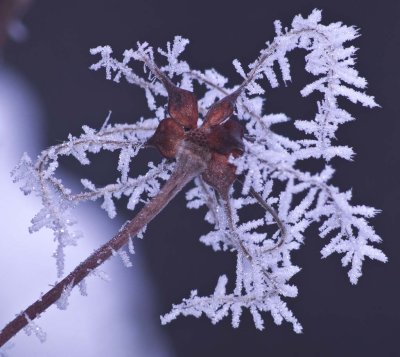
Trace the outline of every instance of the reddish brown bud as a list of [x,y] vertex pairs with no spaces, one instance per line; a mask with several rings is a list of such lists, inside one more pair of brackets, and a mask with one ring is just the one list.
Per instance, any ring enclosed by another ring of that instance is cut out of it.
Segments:
[[148,140],[148,144],[156,147],[164,157],[171,159],[175,158],[180,143],[184,136],[184,130],[181,125],[171,118],[167,118],[162,120],[156,130],[152,137]]
[[244,133],[243,127],[241,125],[237,120],[233,119],[228,119],[224,124],[213,127],[208,136],[208,144],[210,149],[215,151],[221,154],[228,155],[232,154],[236,157],[243,154],[244,148],[243,142],[242,140]]
[[230,187],[236,179],[236,173],[235,175],[236,168],[234,165],[228,162],[228,156],[219,154],[214,152],[208,164],[207,168],[202,175],[203,180],[214,188],[221,196],[226,197],[228,193]]
[[212,127],[221,123],[228,118],[233,114],[235,102],[239,94],[240,93],[235,91],[231,94],[223,98],[211,106],[205,118],[203,125],[206,127]]
[[173,119],[174,119],[179,123],[186,129],[194,129],[197,125],[198,115],[198,111],[197,98],[192,92],[176,87],[172,82],[168,81],[163,83],[166,88],[169,96],[168,109],[169,113]]

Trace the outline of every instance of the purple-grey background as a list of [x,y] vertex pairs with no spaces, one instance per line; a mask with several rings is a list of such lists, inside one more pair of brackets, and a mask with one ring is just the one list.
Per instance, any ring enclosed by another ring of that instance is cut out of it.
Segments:
[[[298,12],[306,16],[315,7],[323,9],[323,23],[338,21],[361,28],[361,36],[353,44],[359,48],[357,69],[369,82],[368,93],[375,96],[382,108],[370,110],[346,103],[346,107],[358,120],[340,129],[338,137],[340,141],[355,148],[355,162],[336,161],[335,183],[345,190],[353,187],[353,202],[374,206],[384,211],[372,221],[384,241],[381,247],[389,257],[389,263],[366,262],[363,276],[357,286],[351,285],[337,255],[321,261],[319,251],[325,243],[311,231],[302,249],[294,255],[294,260],[303,270],[293,279],[299,288],[299,297],[287,302],[303,325],[304,333],[297,336],[286,323],[281,328],[274,325],[270,316],[266,315],[266,330],[262,332],[255,329],[249,314],[245,313],[239,329],[233,329],[228,318],[214,327],[207,319],[181,318],[163,328],[177,356],[377,356],[394,356],[400,354],[397,345],[400,317],[399,258],[400,244],[396,224],[399,214],[399,107],[400,3],[394,0],[368,3],[363,1],[259,1],[251,0],[235,3],[231,1],[200,1],[104,0],[64,1],[43,0],[34,2],[24,20],[29,32],[29,38],[21,44],[8,43],[5,52],[5,62],[22,73],[36,91],[43,105],[47,146],[65,140],[69,132],[77,136],[83,124],[99,128],[111,109],[113,122],[132,122],[149,114],[142,91],[123,82],[118,85],[105,79],[104,73],[91,72],[87,67],[98,59],[89,54],[89,48],[107,44],[112,46],[116,55],[135,45],[136,41],[147,41],[155,47],[162,46],[178,34],[191,39],[184,56],[193,68],[205,69],[213,67],[238,82],[231,61],[237,57],[244,65],[254,60],[266,41],[274,37],[273,21],[278,18],[287,26]],[[211,293],[219,274],[234,271],[234,256],[228,253],[216,253],[198,242],[198,237],[210,228],[203,220],[203,212],[188,211],[182,193],[150,225],[143,242],[137,244],[137,254],[142,255],[155,285],[157,314],[163,314],[195,287],[203,295]],[[308,79],[301,67],[305,61],[302,52],[291,55],[293,84],[267,92],[266,110],[270,112],[284,112],[294,119],[312,117],[315,110],[315,100],[301,98],[299,91]],[[115,155],[105,155],[95,161],[94,170],[82,169],[69,161],[64,164],[78,179],[92,172],[98,183],[113,179],[117,175]],[[153,152],[141,156],[144,160],[157,159],[157,154]],[[132,305],[129,313],[134,319],[136,306]],[[127,220],[130,212],[122,212]]]

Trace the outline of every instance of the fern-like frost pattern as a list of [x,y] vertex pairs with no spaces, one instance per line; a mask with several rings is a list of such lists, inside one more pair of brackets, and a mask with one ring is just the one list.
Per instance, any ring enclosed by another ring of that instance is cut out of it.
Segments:
[[[330,183],[335,169],[329,164],[334,157],[352,160],[354,153],[351,147],[336,144],[335,134],[339,126],[354,119],[350,113],[339,107],[339,97],[366,107],[377,107],[374,98],[364,92],[368,82],[354,69],[356,48],[346,44],[359,36],[358,29],[338,23],[321,24],[321,11],[315,9],[308,17],[296,16],[288,29],[278,21],[274,22],[276,37],[261,50],[258,58],[246,67],[235,58],[233,64],[239,76],[244,79],[245,89],[237,99],[235,114],[246,129],[244,155],[231,159],[241,183],[231,188],[229,202],[224,201],[199,177],[194,180],[194,185],[186,194],[188,208],[195,209],[204,206],[208,209],[204,219],[214,227],[210,233],[200,237],[200,241],[213,249],[235,252],[237,256],[236,279],[233,290],[227,291],[227,275],[220,276],[213,294],[201,297],[196,290],[160,319],[164,325],[181,315],[206,316],[215,324],[230,314],[233,327],[238,327],[243,310],[249,309],[257,329],[264,329],[262,313],[269,312],[278,326],[284,321],[289,322],[297,334],[302,331],[301,325],[287,306],[286,299],[297,297],[298,290],[289,280],[301,269],[291,262],[292,251],[300,248],[304,242],[304,232],[310,225],[318,227],[320,236],[326,243],[321,252],[324,258],[334,253],[342,255],[342,265],[348,268],[349,281],[355,285],[362,274],[362,265],[366,257],[384,262],[388,259],[376,246],[380,239],[368,222],[378,211],[370,207],[351,203],[351,191],[344,192]],[[124,195],[128,197],[128,208],[133,210],[139,202],[155,196],[172,171],[175,164],[164,160],[158,164],[150,163],[146,175],[130,177],[130,163],[153,133],[161,119],[166,116],[165,106],[166,88],[152,76],[155,55],[163,57],[166,64],[160,67],[179,87],[193,91],[194,84],[202,86],[206,92],[198,100],[200,121],[212,104],[238,88],[214,69],[202,71],[193,69],[180,57],[189,41],[178,36],[167,47],[156,52],[146,43],[138,43],[137,49],[125,50],[121,61],[114,57],[110,46],[101,46],[91,50],[92,54],[101,58],[91,66],[92,70],[105,70],[107,79],[119,82],[123,79],[144,89],[149,108],[155,115],[136,124],[112,125],[106,123],[99,131],[83,126],[83,134],[44,151],[34,164],[26,154],[13,172],[14,180],[20,182],[24,194],[35,193],[42,198],[43,208],[32,220],[31,232],[45,227],[51,228],[59,247],[56,252],[59,275],[63,274],[63,247],[76,244],[79,234],[72,231],[74,221],[70,213],[79,202],[100,199],[110,219],[116,215],[115,201]],[[304,120],[295,120],[293,124],[305,137],[297,140],[274,132],[274,125],[292,121],[284,113],[264,113],[265,94],[282,83],[289,84],[292,80],[288,54],[295,49],[305,50],[305,70],[315,78],[299,92],[305,97],[315,92],[319,93],[315,117]],[[119,151],[117,167],[121,175],[118,180],[103,187],[98,187],[87,179],[82,179],[83,191],[74,195],[55,175],[60,156],[72,156],[85,166],[91,163],[86,153],[97,153],[102,150]],[[323,159],[325,165],[318,173],[298,169],[303,160]],[[243,213],[251,206],[258,207],[259,215],[251,220],[245,219]],[[131,67],[131,62],[145,62],[145,74],[140,74]],[[127,267],[132,265],[127,252],[116,252]],[[271,208],[262,210],[260,202]],[[129,251],[133,252],[131,241]]]

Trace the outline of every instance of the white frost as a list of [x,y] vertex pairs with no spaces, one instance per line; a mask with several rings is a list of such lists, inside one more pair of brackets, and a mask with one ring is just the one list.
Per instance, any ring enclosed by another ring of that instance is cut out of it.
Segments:
[[33,334],[38,338],[41,343],[43,343],[45,342],[47,337],[46,332],[44,332],[42,328],[37,325],[34,321],[30,320],[30,319],[27,314],[24,314],[25,318],[28,322],[28,323],[24,328],[24,332],[29,336],[31,336]]
[[[351,114],[339,107],[342,98],[367,107],[377,106],[374,98],[365,92],[367,82],[354,67],[356,49],[346,44],[359,36],[357,28],[339,23],[321,24],[321,11],[315,9],[308,17],[296,16],[289,27],[285,27],[278,21],[274,22],[276,35],[260,52],[259,57],[246,67],[235,59],[233,64],[240,77],[245,78],[244,88],[236,102],[236,115],[246,129],[244,155],[229,160],[236,166],[236,174],[244,179],[240,190],[232,191],[228,202],[222,201],[209,186],[198,177],[186,196],[189,208],[207,207],[206,220],[215,228],[199,240],[216,250],[234,251],[237,255],[236,279],[233,292],[227,291],[227,277],[221,275],[213,294],[203,297],[194,290],[189,298],[174,306],[170,312],[161,318],[163,324],[169,322],[181,315],[208,316],[214,324],[232,313],[232,327],[239,326],[242,310],[249,309],[257,329],[264,329],[263,312],[270,312],[277,326],[284,321],[291,323],[295,332],[300,333],[303,329],[283,299],[297,297],[298,289],[289,282],[300,269],[291,262],[292,253],[304,243],[304,233],[310,225],[318,225],[321,238],[325,238],[326,244],[321,253],[324,258],[335,252],[342,255],[342,265],[348,267],[349,282],[356,283],[362,274],[362,266],[366,257],[384,262],[388,258],[375,246],[381,240],[367,221],[378,212],[370,207],[352,204],[351,192],[342,192],[330,182],[335,170],[328,164],[334,157],[352,160],[354,155],[353,148],[336,144],[336,132],[341,125],[354,119]],[[157,53],[148,43],[138,43],[136,49],[125,50],[121,60],[114,58],[111,46],[93,48],[90,53],[101,57],[90,69],[96,70],[105,69],[106,78],[118,82],[123,79],[144,89],[149,108],[154,112],[153,117],[131,125],[105,125],[98,131],[85,126],[80,137],[70,136],[66,142],[44,151],[35,165],[25,154],[13,173],[14,180],[19,181],[24,194],[35,193],[42,197],[43,209],[33,218],[31,232],[46,227],[52,229],[59,244],[58,257],[59,273],[63,270],[63,247],[77,243],[77,237],[71,230],[73,220],[68,216],[76,204],[83,201],[101,199],[103,207],[112,219],[116,214],[115,201],[126,195],[128,199],[127,207],[132,210],[158,194],[163,181],[168,179],[174,167],[173,163],[162,162],[157,165],[150,163],[146,174],[131,178],[131,160],[154,132],[159,122],[166,114],[163,105],[168,92],[153,75],[160,69],[184,89],[193,90],[193,84],[202,86],[204,94],[198,99],[200,122],[211,105],[236,89],[238,85],[228,85],[228,79],[213,69],[202,71],[192,69],[180,56],[189,41],[177,35],[166,49],[157,49],[166,64],[157,68],[155,60]],[[291,121],[284,113],[271,114],[264,112],[265,92],[282,84],[289,85],[292,80],[288,53],[300,48],[305,55],[305,69],[313,78],[300,92],[303,97],[318,91],[319,100],[315,104],[316,112],[313,118],[302,118],[292,122],[303,137],[297,140],[274,132],[274,124]],[[87,180],[82,180],[84,191],[73,195],[55,175],[60,156],[73,156],[83,165],[90,164],[87,153],[97,153],[101,150],[118,151],[119,157],[117,168],[121,176],[113,183],[100,187]],[[301,162],[319,159],[324,162],[324,167],[317,173],[301,169]],[[248,207],[256,205],[265,209],[258,216],[248,219],[243,213]],[[126,266],[132,266],[127,252],[119,250],[118,254]],[[144,64],[144,75],[129,65],[131,60]],[[162,106],[157,106],[160,96],[163,100]],[[129,251],[133,254],[133,246],[130,240]]]
[[70,284],[65,287],[60,297],[56,302],[56,306],[61,310],[66,310],[69,304],[69,299],[71,292],[73,288],[73,282],[70,283]]

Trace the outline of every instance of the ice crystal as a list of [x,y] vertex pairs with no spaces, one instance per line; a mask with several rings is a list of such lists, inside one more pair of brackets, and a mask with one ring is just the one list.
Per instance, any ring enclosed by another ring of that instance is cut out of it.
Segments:
[[88,295],[87,291],[87,288],[86,279],[83,279],[78,285],[80,293],[82,296],[86,296]]
[[46,332],[33,321],[29,318],[27,314],[25,314],[25,319],[27,320],[28,324],[25,326],[24,331],[28,336],[31,336],[33,334],[38,338],[41,343],[43,343],[45,342],[47,337]]
[[121,250],[117,252],[122,261],[125,267],[129,268],[132,267],[132,263],[128,254],[126,251]]
[[[21,184],[21,190],[26,194],[34,193],[42,199],[43,207],[31,221],[30,232],[34,232],[44,227],[50,228],[54,233],[54,237],[58,245],[54,256],[57,262],[58,275],[62,277],[64,270],[64,248],[71,245],[76,245],[78,240],[81,236],[80,232],[72,229],[76,221],[70,213],[78,203],[85,201],[103,199],[102,207],[111,219],[116,216],[116,210],[114,200],[119,198],[123,195],[128,197],[128,208],[133,210],[140,201],[141,197],[145,195],[152,197],[157,193],[161,185],[160,181],[167,179],[174,164],[163,162],[157,165],[149,163],[149,168],[145,175],[140,175],[136,177],[129,177],[129,165],[132,158],[137,155],[146,140],[152,133],[158,123],[158,119],[149,119],[133,125],[116,125],[112,126],[105,123],[101,129],[97,131],[86,126],[83,127],[83,134],[78,137],[69,136],[68,141],[50,148],[42,152],[34,164],[26,153],[12,172],[13,179]],[[119,159],[117,167],[121,174],[120,178],[115,182],[102,187],[97,187],[87,179],[81,180],[83,191],[74,195],[55,175],[59,160],[61,156],[72,156],[82,164],[86,165],[90,163],[86,153],[98,153],[102,150],[113,151],[119,151]]]
[[10,342],[7,342],[6,344],[1,347],[0,348],[0,357],[9,357],[9,353],[8,353],[14,346],[14,344]]
[[[69,304],[69,298],[74,285],[73,286],[73,282],[70,283],[70,284],[65,287],[60,297],[56,302],[56,306],[61,310],[66,310]],[[86,292],[84,289],[84,293],[83,296]]]
[[[366,257],[384,262],[388,259],[375,245],[381,240],[367,221],[378,212],[374,208],[352,204],[350,191],[344,192],[330,183],[335,171],[330,162],[335,156],[350,161],[354,154],[353,149],[345,145],[337,145],[335,134],[339,126],[356,118],[339,106],[342,98],[366,107],[377,107],[374,98],[364,92],[368,82],[354,69],[356,48],[346,44],[359,36],[357,28],[339,23],[321,24],[321,11],[315,9],[308,17],[296,16],[289,27],[283,27],[279,20],[274,23],[276,35],[261,51],[257,59],[246,67],[235,58],[232,64],[243,81],[241,86],[229,84],[228,79],[213,69],[202,71],[193,69],[180,57],[189,41],[179,36],[157,53],[167,62],[158,68],[154,59],[157,54],[148,43],[138,43],[136,49],[125,50],[121,60],[114,57],[110,46],[99,46],[90,51],[100,59],[90,69],[97,70],[104,69],[107,79],[119,82],[123,79],[144,89],[148,105],[154,116],[136,124],[110,125],[107,120],[99,131],[83,126],[83,134],[78,137],[70,136],[66,142],[44,151],[35,164],[25,154],[13,173],[14,180],[20,182],[23,193],[35,193],[43,199],[43,209],[32,221],[31,232],[46,227],[53,229],[59,247],[57,251],[59,274],[63,272],[63,247],[76,244],[78,236],[70,230],[74,221],[69,214],[78,202],[101,199],[103,208],[112,219],[116,214],[115,201],[123,195],[128,197],[128,209],[135,209],[138,203],[156,196],[163,181],[167,180],[174,168],[174,162],[150,163],[146,174],[131,178],[130,166],[132,158],[138,154],[166,114],[164,107],[167,90],[153,75],[160,70],[169,76],[179,87],[193,91],[194,84],[202,86],[204,94],[198,98],[200,123],[212,104],[239,88],[243,89],[236,101],[236,116],[245,128],[243,155],[229,159],[236,167],[236,174],[242,184],[232,186],[228,199],[219,196],[200,176],[194,180],[194,185],[186,194],[188,208],[195,209],[205,206],[207,210],[205,220],[215,228],[201,237],[200,241],[215,250],[235,251],[237,255],[236,280],[232,292],[227,291],[227,278],[224,274],[219,278],[214,293],[203,297],[195,291],[160,319],[166,324],[180,315],[207,316],[214,324],[230,314],[233,327],[238,327],[243,309],[249,309],[257,329],[265,328],[261,313],[269,312],[278,326],[284,321],[291,323],[295,332],[301,333],[302,327],[287,306],[286,299],[297,297],[297,288],[289,281],[300,269],[291,262],[291,253],[303,244],[305,230],[310,226],[317,226],[326,243],[321,252],[324,258],[336,252],[342,255],[342,265],[349,267],[348,274],[351,283],[356,284],[362,273],[362,264]],[[288,54],[297,48],[305,52],[305,70],[314,77],[300,92],[304,98],[315,92],[318,99],[314,118],[295,120],[293,124],[304,136],[300,139],[294,139],[275,132],[274,125],[292,120],[282,113],[265,113],[264,101],[266,93],[284,83],[289,85],[292,78]],[[82,179],[83,191],[73,195],[55,175],[60,156],[74,156],[83,166],[91,163],[86,153],[97,153],[101,150],[119,151],[117,167],[121,175],[116,182],[100,187],[86,179]],[[300,162],[321,159],[325,166],[317,173],[299,169]],[[265,211],[250,220],[244,218],[243,212],[259,204]],[[144,62],[144,75],[130,66],[131,62]],[[132,266],[127,253],[119,250],[120,256],[125,265]],[[129,252],[134,252],[131,240],[129,240]]]

